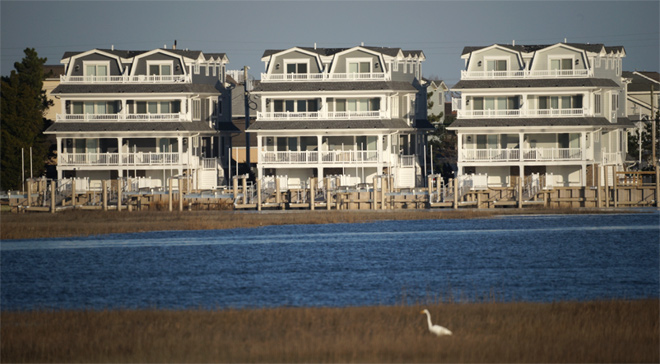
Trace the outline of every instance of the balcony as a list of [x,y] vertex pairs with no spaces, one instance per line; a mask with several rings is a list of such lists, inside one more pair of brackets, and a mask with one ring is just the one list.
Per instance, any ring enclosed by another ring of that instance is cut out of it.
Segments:
[[583,108],[568,108],[566,109],[523,109],[483,110],[468,110],[458,109],[458,118],[506,118],[529,117],[582,117],[588,115],[587,109]]
[[381,110],[375,110],[373,111],[345,111],[325,112],[321,111],[309,112],[258,112],[256,117],[260,120],[275,121],[298,120],[360,120],[385,119],[389,117],[388,112]]
[[142,75],[128,76],[124,75],[112,76],[74,76],[60,75],[60,83],[73,84],[106,84],[143,83],[155,83],[159,84],[174,83],[191,83],[193,78],[189,75]]
[[522,160],[519,149],[461,149],[459,156],[459,161],[464,162],[502,162],[525,161],[533,162],[536,161],[579,161],[583,160],[583,152],[581,148],[527,148],[522,150]]
[[177,153],[147,152],[137,152],[135,153],[121,153],[121,157],[119,153],[63,153],[59,155],[58,162],[59,166],[152,166],[177,165],[184,162],[181,157],[181,154]]
[[119,113],[115,114],[56,114],[56,122],[142,122],[146,121],[163,122],[171,122],[192,121],[188,114],[180,113],[147,114],[130,114]]
[[259,159],[259,163],[266,164],[332,164],[376,164],[378,161],[378,152],[376,151],[285,151],[266,151],[260,153]]
[[471,71],[461,70],[461,80],[492,79],[527,79],[540,78],[574,78],[593,77],[593,71],[586,69],[570,69],[568,70],[520,70],[498,71]]
[[334,73],[330,74],[326,73],[303,73],[275,74],[261,73],[261,78],[262,82],[295,82],[299,81],[306,82],[312,81],[312,82],[335,81],[391,81],[391,75],[384,73]]

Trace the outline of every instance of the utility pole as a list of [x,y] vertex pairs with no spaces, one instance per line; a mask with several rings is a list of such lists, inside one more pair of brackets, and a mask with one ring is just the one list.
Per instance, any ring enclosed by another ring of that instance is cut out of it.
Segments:
[[245,155],[248,174],[251,169],[250,148],[250,141],[248,132],[250,115],[249,108],[248,78],[248,73],[249,67],[244,65],[244,96],[245,118],[245,125],[246,151]]

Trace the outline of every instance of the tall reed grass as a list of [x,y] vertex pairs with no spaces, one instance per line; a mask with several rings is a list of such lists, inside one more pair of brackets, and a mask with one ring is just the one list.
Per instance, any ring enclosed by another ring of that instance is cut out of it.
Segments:
[[660,358],[659,340],[659,299],[650,300],[540,303],[449,303],[426,306],[432,312],[434,323],[439,323],[453,331],[453,336],[437,338],[428,332],[425,315],[420,315],[421,305],[335,308],[284,308],[241,310],[133,310],[1,312],[1,342],[0,361],[5,362],[525,362],[589,362],[658,362]]
[[607,211],[592,209],[522,209],[488,210],[460,209],[462,210],[396,210],[374,211],[318,210],[314,211],[302,210],[251,212],[221,211],[186,211],[182,212],[154,211],[135,212],[97,211],[87,211],[75,210],[59,212],[55,214],[45,213],[30,213],[20,214],[4,213],[0,215],[1,222],[0,239],[24,239],[54,237],[87,236],[101,234],[175,230],[197,230],[243,228],[248,228],[271,225],[342,223],[358,223],[382,220],[453,219],[485,218],[508,214],[546,214],[607,213]]

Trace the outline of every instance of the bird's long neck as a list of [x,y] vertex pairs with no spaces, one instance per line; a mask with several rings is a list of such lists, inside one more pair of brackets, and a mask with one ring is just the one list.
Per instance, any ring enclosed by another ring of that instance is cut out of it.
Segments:
[[430,318],[430,313],[426,313],[427,317],[428,325],[430,329],[432,327],[431,316]]

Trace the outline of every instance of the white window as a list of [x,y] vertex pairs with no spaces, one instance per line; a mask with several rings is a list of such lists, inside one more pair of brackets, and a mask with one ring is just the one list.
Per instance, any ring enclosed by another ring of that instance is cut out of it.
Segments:
[[612,96],[612,104],[611,111],[616,112],[618,109],[618,100],[619,96],[617,93],[613,93]]
[[359,59],[347,59],[347,66],[346,64],[347,73],[372,73],[372,60],[369,58],[361,58]]
[[200,72],[200,65],[199,63],[195,63],[194,66],[194,74],[199,74]]
[[398,71],[399,69],[399,61],[395,59],[394,61],[393,68],[394,71]]
[[214,77],[217,76],[218,66],[213,66],[213,74],[212,74]]
[[172,76],[172,63],[170,60],[165,62],[148,62],[148,75],[153,76]]
[[505,71],[508,69],[507,64],[507,60],[505,59],[489,59],[491,60],[486,60],[486,71]]
[[550,70],[572,70],[573,68],[573,62],[574,62],[573,58],[563,57],[565,58],[560,58],[550,59]]
[[92,80],[95,81],[107,79],[109,67],[109,62],[84,62],[84,76],[88,77]]
[[297,60],[295,61],[285,61],[285,72],[288,74],[307,74],[309,71],[309,62],[308,60],[302,61]]

